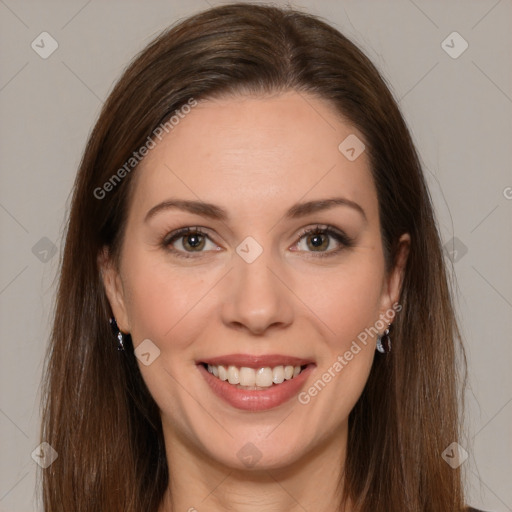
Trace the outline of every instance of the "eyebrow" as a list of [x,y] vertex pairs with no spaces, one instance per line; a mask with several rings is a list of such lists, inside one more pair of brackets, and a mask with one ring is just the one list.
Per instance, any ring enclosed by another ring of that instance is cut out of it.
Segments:
[[[172,209],[178,209],[220,221],[227,221],[229,218],[227,211],[220,207],[210,203],[199,201],[170,199],[153,206],[147,213],[144,220],[146,222],[160,212]],[[361,206],[357,203],[348,199],[340,197],[330,198],[310,201],[293,205],[285,214],[285,219],[295,219],[303,217],[310,214],[326,210],[338,206],[344,206],[352,208],[361,214],[365,221],[368,221],[365,212]]]

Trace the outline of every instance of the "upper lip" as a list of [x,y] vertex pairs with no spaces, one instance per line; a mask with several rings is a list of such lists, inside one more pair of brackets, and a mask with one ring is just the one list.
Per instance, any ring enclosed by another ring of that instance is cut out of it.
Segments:
[[226,366],[247,367],[257,369],[265,367],[275,367],[281,365],[285,366],[289,365],[294,366],[301,366],[309,364],[313,362],[312,360],[292,356],[276,354],[264,355],[232,354],[226,355],[203,359],[198,361],[198,365],[202,363],[217,366],[219,365]]

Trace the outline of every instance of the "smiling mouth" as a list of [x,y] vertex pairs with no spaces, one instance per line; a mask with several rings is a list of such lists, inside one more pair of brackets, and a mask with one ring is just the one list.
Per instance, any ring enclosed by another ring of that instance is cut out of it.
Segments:
[[243,366],[239,367],[232,365],[227,366],[223,365],[213,365],[205,363],[200,364],[211,374],[218,379],[226,382],[239,389],[252,390],[261,390],[280,385],[285,381],[292,380],[310,365],[300,365],[295,366],[289,365],[280,365],[273,367],[263,367],[256,369]]

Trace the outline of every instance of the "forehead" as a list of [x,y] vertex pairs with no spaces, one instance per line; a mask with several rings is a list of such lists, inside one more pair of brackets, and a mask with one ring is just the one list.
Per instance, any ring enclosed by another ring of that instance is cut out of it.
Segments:
[[363,204],[368,211],[376,210],[376,195],[366,152],[352,162],[340,151],[339,146],[347,137],[356,135],[362,142],[362,134],[338,114],[331,103],[303,93],[289,92],[269,97],[241,96],[201,101],[179,120],[170,133],[166,134],[146,156],[137,171],[132,209],[148,209],[156,203],[172,197],[199,199],[221,205],[242,215],[266,211],[280,205],[284,208],[297,201],[340,195]]

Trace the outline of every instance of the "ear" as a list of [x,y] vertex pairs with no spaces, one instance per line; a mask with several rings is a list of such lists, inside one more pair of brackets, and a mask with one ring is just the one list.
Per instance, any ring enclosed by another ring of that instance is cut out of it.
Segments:
[[126,306],[125,293],[119,271],[116,266],[110,255],[107,247],[104,247],[98,257],[98,266],[100,270],[106,294],[119,329],[124,333],[130,333],[130,325]]
[[393,267],[386,278],[383,288],[381,307],[381,314],[383,314],[391,308],[392,309],[393,304],[397,303],[399,299],[404,277],[406,265],[410,248],[410,236],[408,233],[404,233],[400,238],[398,242],[398,246]]

